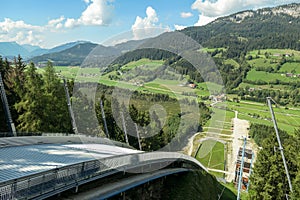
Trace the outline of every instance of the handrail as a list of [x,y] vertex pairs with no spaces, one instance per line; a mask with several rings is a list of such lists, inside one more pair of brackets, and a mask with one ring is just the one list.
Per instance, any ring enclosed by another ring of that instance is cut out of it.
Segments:
[[126,171],[132,168],[139,166],[143,169],[143,165],[159,164],[158,168],[163,168],[175,161],[181,161],[192,164],[195,167],[201,168],[207,171],[197,160],[188,156],[174,152],[152,152],[148,153],[142,153],[122,155],[88,161],[58,168],[16,179],[0,183],[0,200],[7,199],[34,198],[44,194],[51,193],[55,194],[56,191],[60,191],[74,187],[87,182],[94,177],[101,176],[105,176],[105,174],[111,174],[112,171]]

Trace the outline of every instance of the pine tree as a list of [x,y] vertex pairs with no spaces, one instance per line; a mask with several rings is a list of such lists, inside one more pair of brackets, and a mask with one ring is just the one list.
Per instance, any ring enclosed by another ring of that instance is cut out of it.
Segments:
[[42,128],[44,132],[70,132],[71,130],[70,118],[69,118],[64,89],[60,79],[56,74],[52,64],[49,60],[48,62],[43,75],[44,80],[44,84],[43,88],[45,98],[44,99],[44,109],[39,112],[43,112],[43,118],[42,122],[43,122]]
[[[0,100],[0,132],[8,132],[8,127],[7,127],[5,122],[6,122],[4,111],[2,106],[2,102]],[[4,67],[4,62],[1,56],[0,54],[0,72],[3,79],[5,76],[5,71],[6,71]]]
[[14,58],[14,66],[9,68],[8,69],[6,65],[6,70],[8,70],[7,74],[5,78],[6,82],[6,84],[10,90],[13,90],[16,95],[16,101],[14,102],[18,102],[24,93],[25,71],[26,66],[24,62],[23,63],[22,58],[19,54],[18,58]]
[[[251,177],[251,186],[250,199],[286,199],[286,194],[295,199],[300,199],[300,189],[299,185],[300,181],[300,176],[299,172],[300,166],[300,130],[295,131],[295,136],[290,136],[285,132],[279,130],[282,144],[284,148],[284,152],[290,177],[292,182],[294,192],[291,194],[288,184],[286,174],[283,163],[282,158],[278,146],[277,140],[272,130],[265,126],[264,131],[265,135],[265,139],[261,138],[261,142],[262,150],[258,153],[254,168],[253,173]],[[258,134],[262,134],[259,131]]]
[[15,106],[18,102],[20,102],[22,97],[25,92],[24,90],[25,80],[25,70],[26,66],[24,62],[23,62],[21,57],[19,54],[18,58],[14,58],[14,60],[13,64],[10,64],[6,58],[2,63],[3,67],[2,68],[4,84],[5,85],[7,98],[13,120],[16,126],[18,126],[18,122],[17,119],[19,114],[21,114],[22,113],[16,111]]
[[298,130],[295,130],[295,137],[293,141],[294,147],[294,148],[292,151],[294,157],[293,161],[296,162],[296,169],[294,169],[296,173],[294,175],[295,177],[293,181],[292,182],[293,186],[293,190],[292,199],[300,199],[300,129],[296,129]]
[[33,63],[30,63],[28,70],[25,72],[26,80],[24,87],[25,92],[20,101],[15,106],[17,110],[20,114],[18,118],[19,125],[17,126],[18,130],[28,132],[39,132],[43,130],[42,124],[42,120],[44,119],[42,110],[44,109],[43,101],[44,99],[42,86],[43,84],[42,76],[36,72],[36,68]]
[[257,156],[257,160],[255,164],[253,174],[251,178],[251,184],[252,182],[251,188],[252,190],[251,199],[276,199],[280,200],[285,198],[285,194],[288,194],[289,192],[288,184],[286,178],[283,164],[280,153],[278,149],[278,144],[275,137],[269,137],[263,141],[262,145],[263,149],[259,152]]

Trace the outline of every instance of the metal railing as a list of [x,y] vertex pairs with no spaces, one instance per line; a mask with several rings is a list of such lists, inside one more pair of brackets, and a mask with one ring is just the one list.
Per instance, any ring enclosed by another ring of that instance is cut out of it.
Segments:
[[201,168],[206,170],[197,160],[188,156],[179,153],[171,152],[152,152],[150,153],[144,153],[123,155],[84,162],[63,167],[54,169],[28,176],[0,183],[0,200],[21,199],[31,199],[43,197],[44,198],[49,197],[61,192],[91,181],[107,176],[120,171],[126,171],[130,169],[140,166],[143,170],[143,166],[147,166],[147,170],[151,170],[151,165],[162,168],[175,161],[180,161],[189,165],[184,165],[184,167],[195,168]]

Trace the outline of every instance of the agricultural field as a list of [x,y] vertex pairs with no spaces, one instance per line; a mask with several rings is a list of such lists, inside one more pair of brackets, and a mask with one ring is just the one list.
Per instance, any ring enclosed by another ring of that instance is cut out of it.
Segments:
[[300,62],[294,62],[290,63],[285,63],[281,68],[279,72],[284,73],[289,73],[300,74]]
[[280,59],[282,55],[289,55],[292,57],[287,57],[288,60],[290,60],[294,59],[298,61],[300,61],[300,51],[293,50],[289,49],[262,49],[260,50],[255,50],[248,52],[248,55],[252,55],[254,58],[257,55],[262,58],[266,58],[265,53],[268,53],[270,57],[271,58],[276,59]]
[[[265,124],[266,125],[273,126],[273,123],[271,119],[271,115],[269,110],[266,104],[259,103],[247,101],[240,101],[240,103],[230,102],[228,102],[227,106],[229,109],[238,111],[238,118],[247,120],[251,123]],[[290,134],[294,133],[295,128],[300,128],[300,109],[294,108],[285,109],[284,107],[273,107],[274,111],[277,122],[279,128],[286,131]]]
[[239,64],[233,59],[228,59],[224,61],[225,66],[227,64],[234,66],[236,68],[240,67],[239,66]]
[[292,88],[290,86],[286,85],[277,85],[273,84],[263,85],[258,85],[246,83],[241,83],[237,89],[244,89],[248,87],[248,88],[252,88],[260,90],[260,89],[277,90],[281,90],[288,91]]
[[286,76],[279,73],[271,73],[263,71],[256,71],[255,69],[251,69],[248,73],[246,79],[252,81],[260,81],[271,82],[277,80],[275,79],[285,82],[295,82],[300,81],[300,78],[296,77],[286,77]]
[[127,64],[121,67],[121,69],[125,70],[129,70],[134,68],[137,67],[145,65],[147,65],[147,68],[151,69],[150,70],[162,65],[165,62],[162,60],[152,60],[145,58],[143,58],[137,61],[134,61],[130,62]]
[[[196,89],[194,89],[186,85],[186,81],[185,78],[167,69],[166,71],[173,76],[172,80],[165,78],[162,79],[158,73],[158,77],[154,79],[149,81],[143,81],[149,77],[149,76],[154,74],[153,72],[163,65],[163,60],[140,59],[140,60],[131,62],[121,67],[120,70],[110,72],[102,75],[98,68],[81,68],[78,66],[68,66],[70,67],[54,66],[54,67],[58,75],[65,78],[69,79],[73,78],[77,81],[88,82],[98,82],[106,85],[113,86],[119,85],[117,87],[125,88],[154,93],[168,94],[172,97],[177,98],[185,98],[196,99],[196,96],[200,97],[200,96],[204,97],[210,95],[208,88],[211,90],[216,91],[221,89],[221,87],[215,84],[211,83],[201,83],[196,85],[198,85]],[[44,69],[39,67],[38,72],[43,73]],[[140,72],[147,74],[145,75],[141,75]]]
[[249,65],[255,69],[259,67],[265,68],[270,67],[271,67],[275,70],[277,65],[279,64],[275,61],[277,60],[273,60],[259,57],[260,58],[256,58],[248,61]]
[[[300,81],[300,79],[296,77],[286,77],[284,73],[293,73],[293,75],[300,74],[300,51],[291,50],[285,49],[269,49],[263,50],[256,50],[248,52],[247,56],[249,60],[247,61],[252,68],[252,69],[247,76],[247,80],[255,81],[259,81],[259,80],[268,82],[270,81],[274,81],[275,79],[286,82],[293,82]],[[275,71],[271,73],[261,71],[255,69],[267,69],[271,68]],[[286,61],[282,65],[280,64],[283,59]],[[249,59],[249,56],[252,56],[252,59]],[[280,68],[279,70],[278,65]]]
[[[184,80],[180,77],[176,80],[167,80],[158,78],[140,85],[136,85],[134,81],[116,80],[109,79],[109,74],[116,74],[116,70],[100,77],[99,69],[95,68],[82,68],[74,66],[66,67],[55,66],[55,69],[59,75],[68,78],[75,78],[80,81],[93,81],[112,86],[118,85],[119,87],[154,93],[168,94],[172,97],[177,98],[185,98],[196,99],[195,95],[205,97],[210,95],[209,88],[211,92],[221,90],[221,87],[213,83],[199,83],[196,89],[193,89],[187,86],[183,86]],[[228,109],[225,113],[225,119],[221,114],[223,110],[219,108],[212,108],[216,120],[213,123],[210,119],[205,126],[212,128],[219,128],[223,129],[218,133],[227,134],[231,134],[231,119],[234,118],[234,110],[238,111],[238,118],[248,120],[252,123],[256,123],[272,125],[269,111],[266,106],[262,104],[244,101],[239,102],[241,103],[227,102]],[[300,127],[300,111],[294,109],[274,108],[275,113],[278,121],[279,128],[285,130],[291,134],[294,132],[294,127]],[[298,81],[298,78],[288,77],[282,76],[281,73],[270,73],[262,71],[257,71],[253,69],[248,72],[247,79],[254,81],[262,80],[265,81],[273,81],[276,79],[284,81]],[[130,71],[140,67],[145,68],[151,72],[159,67],[163,64],[163,60],[156,60],[142,59],[137,61],[131,62],[121,67],[122,70],[131,72]],[[250,87],[263,89],[284,90],[289,90],[289,86],[279,85],[258,85],[243,83],[238,87],[241,88]],[[281,71],[296,71],[297,74],[300,69],[298,63],[285,63],[282,67]],[[252,64],[258,65],[265,60],[269,61],[271,60],[262,57],[251,60]],[[266,51],[273,54],[284,52],[281,50],[261,50],[261,56]],[[289,53],[293,53],[294,57],[300,56],[300,52],[294,51],[288,51]],[[227,60],[226,62],[234,64],[235,60]],[[251,51],[249,55],[258,53],[256,51]],[[42,73],[43,69],[39,68],[38,71]],[[221,127],[221,121],[226,121]],[[205,101],[206,104],[212,103],[209,101]],[[206,127],[203,131],[207,131]],[[212,52],[212,49],[207,50]]]

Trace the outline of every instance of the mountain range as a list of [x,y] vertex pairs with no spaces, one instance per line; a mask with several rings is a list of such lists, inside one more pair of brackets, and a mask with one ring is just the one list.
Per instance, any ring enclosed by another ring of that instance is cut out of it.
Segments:
[[[227,49],[228,57],[233,57],[250,50],[257,49],[276,48],[300,50],[300,4],[294,3],[271,8],[266,8],[255,10],[248,10],[240,12],[224,17],[219,18],[212,22],[204,26],[198,27],[189,27],[179,31],[191,37],[204,47],[216,48],[223,47]],[[53,61],[55,65],[80,65],[93,49],[97,46],[97,51],[109,52],[114,55],[118,55],[125,52],[130,51],[142,44],[146,40],[134,40],[108,47],[84,41],[77,41],[61,45],[51,49],[44,49],[37,46],[27,45],[20,45],[14,42],[0,42],[0,55],[10,58],[19,54],[26,60],[36,62],[34,63],[43,62],[49,60]],[[163,34],[153,39],[159,40],[166,36]]]
[[[203,27],[189,27],[181,31],[188,35],[204,46],[213,48],[216,47],[226,47],[239,44],[235,46],[242,46],[248,50],[255,49],[278,48],[289,48],[299,50],[300,48],[300,22],[299,18],[300,14],[300,4],[293,3],[293,4],[284,5],[272,8],[265,8],[254,11],[252,10],[248,10],[240,12],[224,17],[219,18]],[[243,49],[238,48],[239,51]]]
[[85,41],[75,41],[77,42],[72,42],[60,45],[50,49],[41,48],[41,47],[28,44],[21,45],[15,42],[0,42],[0,55],[3,57],[12,58],[17,55],[20,54],[24,59],[28,59],[37,56],[41,56],[39,55],[54,53],[62,51],[73,47],[74,46],[79,45],[77,44],[88,43]]

